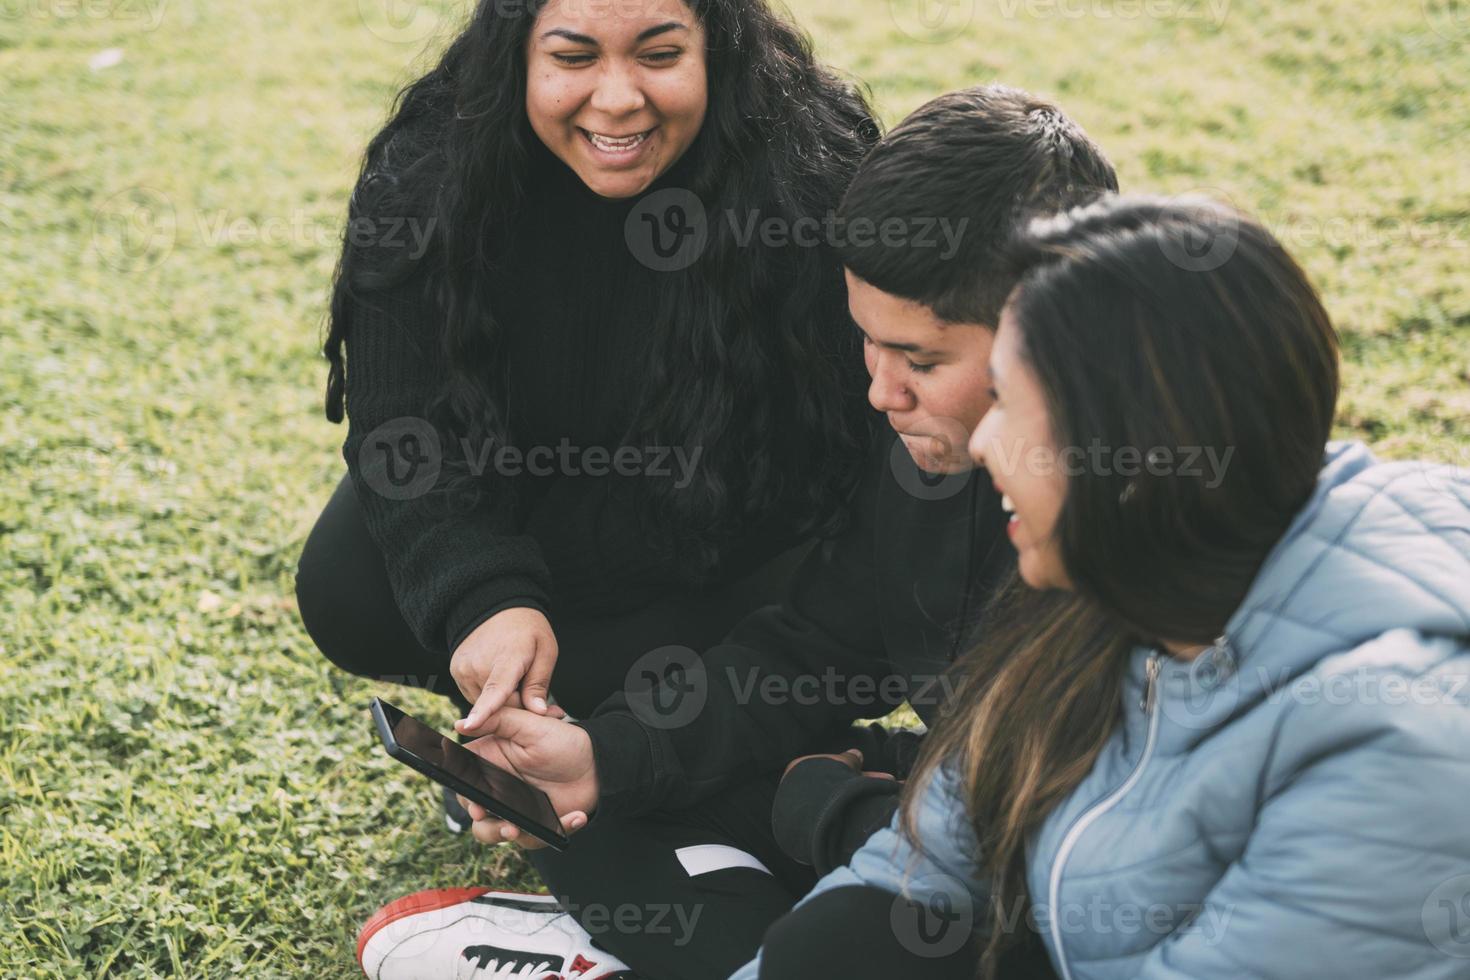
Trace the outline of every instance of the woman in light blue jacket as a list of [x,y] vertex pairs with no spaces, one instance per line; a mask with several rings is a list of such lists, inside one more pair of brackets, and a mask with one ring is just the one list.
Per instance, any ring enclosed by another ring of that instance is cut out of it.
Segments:
[[[993,976],[996,954],[1035,928],[1061,979],[1470,978],[1470,474],[1445,467],[1379,462],[1360,444],[1327,443],[1338,391],[1337,336],[1304,273],[1261,225],[1210,202],[1119,198],[1037,223],[1016,251],[1020,280],[1000,324],[990,364],[996,400],[969,446],[1005,495],[1022,580],[1007,598],[1006,629],[991,629],[967,660],[949,711],[930,739],[900,815],[790,913],[799,921],[833,889],[857,884],[895,892],[890,928],[911,948],[943,956],[974,942],[977,975]],[[776,976],[757,959],[735,977]],[[807,942],[844,941],[807,932]]]

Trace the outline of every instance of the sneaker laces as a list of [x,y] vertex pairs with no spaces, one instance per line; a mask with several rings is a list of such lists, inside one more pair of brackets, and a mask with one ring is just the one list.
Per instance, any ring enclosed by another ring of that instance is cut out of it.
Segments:
[[484,960],[462,954],[454,980],[620,980],[624,978],[633,979],[630,972],[618,970],[610,974],[601,973],[594,976],[591,971],[599,964],[578,954],[566,973],[559,973],[551,961],[525,962],[518,965],[516,961],[506,961],[503,966],[498,959]]
[[484,961],[474,958],[462,956],[454,980],[566,980],[563,976],[555,971],[551,961],[527,962],[508,961],[502,965],[500,961],[493,959]]

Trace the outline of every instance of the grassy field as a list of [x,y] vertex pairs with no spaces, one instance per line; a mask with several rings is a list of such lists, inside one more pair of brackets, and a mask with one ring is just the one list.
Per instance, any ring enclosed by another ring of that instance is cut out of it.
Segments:
[[[430,787],[376,750],[361,705],[378,687],[338,674],[318,656],[294,614],[292,573],[306,533],[340,474],[343,431],[321,418],[320,320],[355,161],[394,93],[445,42],[464,6],[284,0],[0,0],[0,670],[0,977],[351,977],[355,928],[381,902],[417,887],[532,883],[517,855],[446,835]],[[1316,276],[1344,335],[1348,362],[1339,433],[1367,439],[1385,454],[1470,463],[1470,97],[1470,9],[1452,0],[1001,0],[930,5],[927,27],[917,0],[800,0],[793,9],[831,63],[867,82],[889,123],[937,92],[994,78],[1054,95],[1113,153],[1126,188],[1216,193],[1265,216]],[[395,700],[447,726],[446,705],[395,690]]]

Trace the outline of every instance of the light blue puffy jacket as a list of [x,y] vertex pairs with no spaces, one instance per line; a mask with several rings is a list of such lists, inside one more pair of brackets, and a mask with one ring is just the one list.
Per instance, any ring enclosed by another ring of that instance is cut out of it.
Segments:
[[[1331,443],[1316,491],[1275,548],[1215,648],[1190,663],[1135,648],[1122,694],[1123,718],[1086,779],[1057,806],[1028,844],[1027,877],[1034,916],[1062,980],[1240,980],[1244,978],[1470,978],[1470,474],[1445,467],[1377,462],[1360,443]],[[894,825],[874,835],[847,865],[822,878],[810,896],[844,885],[874,885],[986,923],[987,887],[976,875],[976,846],[950,775],[942,770],[920,801],[921,851],[909,847]],[[918,951],[947,942],[932,927],[895,917],[892,926]],[[754,980],[759,959],[738,970],[732,980]]]

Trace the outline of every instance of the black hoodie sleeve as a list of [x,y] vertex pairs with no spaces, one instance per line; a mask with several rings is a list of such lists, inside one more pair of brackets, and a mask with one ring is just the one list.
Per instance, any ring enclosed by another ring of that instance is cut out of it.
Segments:
[[417,275],[402,284],[352,302],[346,342],[345,400],[348,425],[342,452],[369,533],[383,555],[394,598],[416,638],[426,649],[451,651],[473,629],[495,612],[518,605],[546,610],[550,577],[535,540],[518,531],[508,492],[491,485],[477,507],[468,513],[454,513],[435,498],[446,477],[437,467],[456,444],[455,435],[430,425],[425,407],[447,374],[436,340],[436,330]]
[[867,776],[836,760],[820,758],[806,760],[791,769],[782,780],[773,801],[772,828],[777,841],[788,856],[822,874],[847,863],[854,852],[876,831],[888,825],[897,810],[903,782],[909,775],[924,737],[920,732],[908,729],[890,731],[875,723],[851,730],[844,742],[863,750],[862,769],[894,776],[892,780]]
[[877,493],[889,445],[876,438],[845,531],[816,545],[794,575],[784,604],[760,609],[739,623],[723,643],[695,659],[677,683],[686,701],[671,712],[658,704],[659,692],[619,692],[580,723],[591,737],[600,786],[599,813],[634,814],[691,805],[724,787],[756,773],[777,770],[858,719],[881,717],[903,702],[903,689],[887,682],[892,675],[879,620],[874,558]]
[[846,863],[853,853],[875,832],[889,823],[897,808],[902,786],[898,781],[862,775],[838,760],[818,757],[802,761],[785,776],[777,791],[772,810],[772,831],[785,854],[800,863],[813,866],[820,875]]

